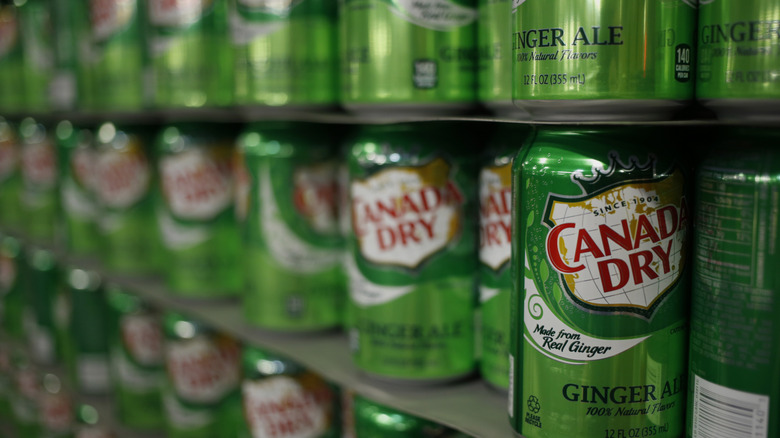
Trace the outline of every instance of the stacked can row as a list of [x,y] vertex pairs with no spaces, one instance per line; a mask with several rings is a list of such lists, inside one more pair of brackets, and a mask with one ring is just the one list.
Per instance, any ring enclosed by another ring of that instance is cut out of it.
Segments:
[[[481,372],[494,386],[509,387],[513,425],[524,435],[534,437],[580,430],[584,436],[647,434],[672,437],[682,434],[686,414],[692,430],[716,427],[707,396],[714,393],[732,403],[752,396],[751,425],[776,430],[778,423],[761,408],[777,393],[740,376],[753,369],[758,383],[770,379],[777,347],[771,300],[778,286],[768,267],[777,265],[777,154],[767,145],[777,138],[777,130],[753,128],[593,128],[498,126],[492,145],[485,145],[481,124],[417,123],[360,127],[346,140],[339,173],[338,146],[318,147],[338,129],[330,126],[325,134],[312,124],[262,124],[251,126],[238,140],[235,214],[244,237],[241,245],[244,281],[244,314],[250,323],[271,330],[308,331],[346,325],[357,368],[378,378],[426,383],[457,379],[474,371],[476,336],[482,340]],[[163,189],[156,215],[169,256],[168,273],[206,256],[188,258],[190,249],[175,245],[191,235],[208,237],[211,225],[181,214],[206,211],[191,202],[219,198],[219,164],[166,176],[166,168],[183,168],[207,155],[182,125],[160,130],[157,163]],[[202,283],[219,274],[218,263],[181,268],[180,278],[191,274]],[[680,149],[685,144],[720,144],[701,165],[698,148]],[[690,371],[686,364],[689,334],[686,323],[693,314]],[[474,323],[478,285],[483,323]],[[222,239],[201,252],[212,255],[225,245]],[[195,294],[171,280],[172,291]],[[153,228],[146,228],[136,239],[148,241]],[[699,385],[691,390],[686,410],[686,383]],[[691,225],[695,219],[695,245],[691,251]],[[740,305],[736,296],[752,295]],[[700,169],[694,185],[692,166]],[[173,186],[187,195],[171,194]],[[173,160],[173,150],[184,160]]]
[[[0,419],[14,428],[5,431],[21,438],[41,436],[61,438],[112,437],[120,430],[149,434],[165,432],[168,437],[193,438],[240,438],[276,436],[347,437],[465,437],[451,429],[376,403],[331,384],[296,363],[252,346],[242,346],[237,340],[182,314],[159,311],[132,293],[112,284],[104,284],[96,272],[62,265],[51,251],[21,244],[16,238],[0,235],[0,258],[9,284],[3,284],[2,341],[0,345],[0,364],[3,368]],[[111,394],[113,411],[105,411],[106,406],[75,403],[82,395]],[[25,314],[24,324],[17,316]]]
[[504,0],[344,0],[263,1],[231,0],[176,2],[161,0],[81,0],[72,5],[64,0],[16,0],[0,10],[0,110],[19,113],[57,109],[105,109],[131,111],[143,108],[212,107],[229,105],[323,107],[339,104],[357,112],[442,114],[472,110],[477,101],[502,114],[540,119],[664,119],[693,100],[695,81],[699,100],[730,117],[773,117],[780,97],[776,79],[780,65],[773,54],[780,40],[776,26],[780,9],[765,0],[721,0],[716,3],[689,0],[637,1],[628,6],[620,2],[556,0],[555,4]]

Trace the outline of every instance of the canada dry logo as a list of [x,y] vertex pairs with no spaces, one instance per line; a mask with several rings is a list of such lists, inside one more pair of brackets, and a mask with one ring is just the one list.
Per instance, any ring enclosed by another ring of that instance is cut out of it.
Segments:
[[119,151],[105,150],[99,153],[96,161],[97,195],[102,204],[110,208],[127,208],[135,204],[143,198],[149,190],[151,179],[151,170],[143,150],[138,143],[130,143],[127,149]]
[[338,192],[337,169],[335,163],[329,162],[313,166],[306,166],[297,168],[294,173],[293,203],[297,211],[316,232],[326,234],[336,233],[338,229]]
[[614,152],[610,154],[608,169],[594,168],[592,176],[587,177],[579,173],[572,174],[572,182],[582,187],[583,195],[570,197],[549,194],[543,221],[549,229],[546,240],[547,259],[560,276],[564,290],[573,302],[589,310],[633,313],[649,319],[666,294],[677,282],[683,269],[688,223],[688,210],[683,191],[683,175],[679,169],[659,174],[655,172],[655,158],[651,156],[647,163],[640,165],[636,157],[630,157],[628,165],[623,164]]
[[351,185],[353,227],[362,256],[374,263],[399,266],[414,269],[455,240],[459,235],[462,225],[462,206],[464,199],[461,191],[451,178],[452,166],[440,157],[427,164],[417,167],[398,167],[381,170],[364,180],[355,180]]
[[98,42],[104,41],[127,27],[135,14],[136,8],[136,2],[133,0],[90,0],[90,18],[92,29],[94,39]]
[[146,366],[154,366],[162,364],[163,360],[162,337],[162,330],[156,318],[150,315],[129,315],[121,319],[120,326],[122,339],[125,347],[132,358],[141,365]]
[[242,385],[242,390],[245,414],[253,437],[303,438],[319,436],[326,432],[329,422],[328,411],[332,402],[332,394],[323,383],[315,387],[306,387],[300,382],[288,376],[276,376],[258,381],[245,381]]
[[500,166],[483,168],[480,177],[480,261],[494,270],[498,270],[507,264],[511,255],[511,163]]
[[205,10],[208,10],[214,2],[214,0],[152,0],[148,2],[150,22],[156,26],[173,28],[178,27],[185,27],[195,23],[199,20]]
[[232,158],[228,148],[210,148],[208,149],[194,149],[166,157],[161,160],[160,167],[163,194],[172,213],[178,218],[190,220],[211,220],[232,205],[234,195],[233,188]]
[[57,180],[56,152],[53,145],[47,142],[24,145],[21,154],[22,173],[25,183],[32,187],[40,189],[46,189],[55,187]]
[[213,403],[219,401],[230,391],[238,386],[240,370],[240,352],[238,344],[234,341],[225,337],[208,338],[200,337],[191,340],[169,344],[167,355],[167,366],[169,375],[176,392],[183,400],[194,403]]

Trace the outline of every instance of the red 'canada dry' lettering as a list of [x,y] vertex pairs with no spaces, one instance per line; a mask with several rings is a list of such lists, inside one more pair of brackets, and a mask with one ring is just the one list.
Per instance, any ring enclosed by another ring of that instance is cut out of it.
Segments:
[[495,192],[482,200],[480,211],[482,220],[481,224],[480,243],[480,247],[489,246],[494,246],[508,244],[511,240],[511,188],[505,188],[500,191]]

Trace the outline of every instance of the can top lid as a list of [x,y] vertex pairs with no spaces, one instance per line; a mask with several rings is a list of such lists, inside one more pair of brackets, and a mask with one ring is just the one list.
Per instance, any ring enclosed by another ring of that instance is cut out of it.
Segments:
[[140,297],[137,296],[124,290],[120,286],[113,284],[109,284],[106,288],[107,300],[108,304],[114,309],[120,313],[125,314],[129,314],[139,312],[147,309],[148,308]]
[[82,404],[78,407],[77,414],[77,421],[80,423],[90,425],[95,425],[99,423],[100,419],[99,414],[96,408],[91,405],[87,404]]
[[68,274],[68,283],[73,290],[80,290],[93,292],[98,290],[101,285],[101,278],[95,271],[79,269],[80,268],[71,268]]
[[165,334],[169,337],[175,339],[191,339],[196,337],[196,336],[213,333],[212,329],[203,323],[179,313],[173,312],[168,312],[164,317],[164,321],[163,325]]
[[244,372],[247,378],[253,378],[277,375],[289,375],[298,374],[304,371],[304,368],[298,364],[288,359],[279,356],[275,354],[253,346],[245,346],[242,359]]
[[19,134],[25,143],[40,143],[46,140],[46,128],[31,117],[24,118],[19,126]]
[[46,271],[53,270],[56,266],[56,259],[53,253],[46,249],[38,248],[34,248],[28,252],[28,262],[33,269],[39,271]]

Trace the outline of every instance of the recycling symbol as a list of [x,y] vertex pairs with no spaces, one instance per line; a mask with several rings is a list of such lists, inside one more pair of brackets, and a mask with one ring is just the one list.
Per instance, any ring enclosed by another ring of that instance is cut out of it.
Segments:
[[532,395],[528,398],[527,402],[527,406],[528,410],[535,414],[536,414],[540,411],[541,407],[539,401],[537,397],[533,395]]

